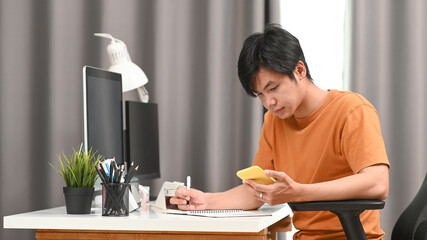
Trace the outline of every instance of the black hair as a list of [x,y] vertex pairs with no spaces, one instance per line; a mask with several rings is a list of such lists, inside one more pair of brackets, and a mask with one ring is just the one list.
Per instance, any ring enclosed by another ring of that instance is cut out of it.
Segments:
[[255,33],[251,35],[244,41],[242,50],[241,50],[238,62],[238,75],[241,83],[247,94],[255,98],[256,96],[253,91],[252,85],[257,73],[261,67],[269,70],[275,72],[289,75],[294,80],[296,80],[293,72],[299,61],[303,62],[306,68],[306,75],[308,79],[312,80],[303,52],[298,39],[277,24],[270,24],[265,27],[264,33]]

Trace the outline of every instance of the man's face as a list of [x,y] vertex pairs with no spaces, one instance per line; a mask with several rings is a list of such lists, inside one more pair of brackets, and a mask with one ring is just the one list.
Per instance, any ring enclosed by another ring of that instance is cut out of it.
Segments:
[[279,118],[284,119],[291,117],[298,109],[301,103],[303,90],[296,81],[286,74],[282,74],[278,73],[262,68],[261,68],[256,75],[256,78],[253,87],[254,92],[258,97],[261,101],[264,107],[279,117]]

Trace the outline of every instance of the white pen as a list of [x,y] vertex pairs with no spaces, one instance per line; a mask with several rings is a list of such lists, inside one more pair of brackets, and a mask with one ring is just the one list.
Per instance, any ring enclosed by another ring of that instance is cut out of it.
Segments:
[[[187,176],[187,189],[190,189],[191,185],[191,176]],[[187,210],[189,207],[190,201],[187,201]]]

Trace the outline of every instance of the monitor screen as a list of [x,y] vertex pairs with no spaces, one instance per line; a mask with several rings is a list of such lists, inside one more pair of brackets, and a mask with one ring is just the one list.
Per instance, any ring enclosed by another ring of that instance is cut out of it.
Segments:
[[145,103],[129,101],[125,101],[126,115],[126,154],[128,163],[134,162],[135,166],[138,165],[140,169],[136,172],[136,176],[141,180],[159,178],[160,176],[159,151],[159,138],[158,115],[158,108],[156,103]]
[[83,69],[83,130],[84,146],[86,151],[90,149],[98,151],[105,159],[109,159],[115,157],[117,164],[124,164],[123,136],[122,93],[122,81],[121,74],[115,73],[92,67],[86,66]]

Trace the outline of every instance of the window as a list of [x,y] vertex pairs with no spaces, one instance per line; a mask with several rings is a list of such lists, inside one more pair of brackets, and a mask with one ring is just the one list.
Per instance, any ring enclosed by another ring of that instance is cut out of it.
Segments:
[[321,1],[315,0],[283,0],[280,2],[281,14],[281,23],[282,27],[298,38],[302,47],[310,72],[315,84],[319,87],[325,90],[330,89],[335,89],[342,90],[346,88],[344,82],[344,49],[345,9],[346,1],[340,0],[325,0]]

